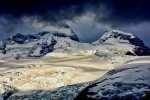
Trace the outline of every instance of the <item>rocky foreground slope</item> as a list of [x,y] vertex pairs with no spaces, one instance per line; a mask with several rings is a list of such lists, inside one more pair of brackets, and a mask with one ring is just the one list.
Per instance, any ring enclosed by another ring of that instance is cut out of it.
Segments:
[[111,70],[106,73],[105,75],[94,81],[86,82],[83,83],[66,86],[49,90],[45,90],[41,89],[39,90],[25,91],[18,90],[17,88],[9,86],[10,85],[5,85],[5,83],[2,84],[4,93],[0,96],[2,99],[7,100],[5,99],[12,100],[42,100],[40,99],[49,100],[149,100],[150,92],[150,75],[149,71],[150,67],[150,61],[149,63],[150,57],[139,57],[139,58],[128,61],[125,65],[119,67]]
[[87,87],[77,96],[75,100],[149,100],[150,98],[150,61],[150,57],[146,57],[148,58],[141,58],[137,60],[131,61],[128,63],[120,67],[114,69],[110,71],[102,77],[93,82]]

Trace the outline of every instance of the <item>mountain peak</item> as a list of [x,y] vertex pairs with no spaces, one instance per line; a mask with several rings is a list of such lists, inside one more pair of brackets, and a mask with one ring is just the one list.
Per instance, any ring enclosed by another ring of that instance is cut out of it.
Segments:
[[[13,58],[18,59],[18,57],[21,58],[26,58],[41,57],[53,51],[58,48],[58,49],[62,47],[62,48],[66,46],[70,45],[70,43],[78,42],[79,40],[78,36],[76,35],[68,25],[62,24],[61,25],[53,26],[47,31],[43,31],[39,33],[35,34],[31,34],[25,35],[20,33],[16,33],[18,34],[12,36],[12,38],[9,38],[3,41],[0,41],[0,55],[1,55],[0,59],[9,59]],[[66,41],[69,41],[69,44],[66,43]]]
[[118,30],[109,30],[111,31],[107,31],[101,38],[105,38],[112,37],[112,36],[116,38],[119,37],[127,36],[131,38],[136,38],[136,36],[130,33],[125,32]]
[[137,55],[143,56],[146,55],[150,55],[150,51],[149,47],[145,46],[142,40],[140,39],[136,36],[131,33],[124,32],[117,30],[109,30],[111,31],[106,31],[106,33],[103,33],[105,34],[101,36],[97,41],[92,43],[93,45],[97,45],[101,44],[106,45],[112,45],[117,47],[120,48],[120,46],[124,46],[122,45],[126,46],[128,45],[130,47],[134,47],[133,50],[136,56]]
[[137,46],[145,46],[142,40],[141,40],[136,36],[130,33],[124,32],[117,30],[109,30],[111,31],[107,31],[104,35],[101,36],[99,40],[93,43],[94,44],[112,44],[113,45],[122,43],[127,44],[129,44]]

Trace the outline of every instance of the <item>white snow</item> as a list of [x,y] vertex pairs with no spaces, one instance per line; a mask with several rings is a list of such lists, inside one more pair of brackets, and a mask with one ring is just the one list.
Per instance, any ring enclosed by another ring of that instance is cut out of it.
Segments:
[[[125,98],[126,95],[131,95],[135,93],[139,93],[139,95],[133,95],[139,97],[148,91],[150,91],[150,88],[149,89],[148,86],[150,87],[150,61],[149,62],[150,57],[141,57],[134,59],[130,60],[130,62],[126,64],[116,68],[110,71],[106,74],[92,83],[91,86],[93,87],[88,88],[88,92],[93,93],[91,94],[87,94],[88,99],[90,97],[94,99],[99,99],[103,97],[111,98],[112,97],[113,99],[113,95],[119,95],[117,96],[120,97],[121,97],[123,94]],[[116,94],[116,90],[121,91],[117,94]],[[125,87],[128,90],[124,90]],[[110,92],[113,91],[115,92]],[[131,88],[133,89],[130,89]]]
[[[123,44],[129,43],[127,44],[131,43],[127,40],[120,39],[120,36],[117,36],[117,38],[114,38],[114,35],[118,34],[118,33],[126,36],[130,36],[130,38],[135,38],[135,36],[134,35],[130,33],[124,32],[117,30],[112,30],[107,32],[99,38],[100,39],[96,41],[91,44],[96,44],[107,43],[105,44],[109,43],[115,45],[119,44],[120,43],[125,43]],[[106,40],[104,42],[101,40]]]
[[111,30],[107,32],[100,38],[103,39],[107,37],[109,37],[115,33],[121,33],[122,34],[132,36],[130,37],[135,38],[135,36],[131,33],[124,32],[117,30]]

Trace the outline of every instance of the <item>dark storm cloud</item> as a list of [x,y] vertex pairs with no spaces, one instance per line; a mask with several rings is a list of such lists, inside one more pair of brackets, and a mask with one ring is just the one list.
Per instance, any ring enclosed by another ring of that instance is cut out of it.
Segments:
[[[87,32],[86,25],[91,24],[91,22],[84,24],[76,25],[84,28],[74,27],[74,28],[79,34],[85,42],[92,41],[95,39],[91,37],[94,36],[96,40],[107,28],[103,27],[104,26],[109,26],[110,29],[114,29],[114,28],[123,30],[124,31],[136,33],[140,36],[143,34],[142,29],[138,31],[137,31],[136,27],[133,31],[132,27],[125,28],[123,27],[129,26],[133,26],[144,22],[149,23],[150,19],[150,5],[149,7],[150,1],[148,0],[0,0],[0,34],[6,34],[4,33],[10,34],[16,32],[20,32],[21,29],[23,33],[25,31],[31,26],[26,25],[27,29],[23,27],[25,27],[24,23],[27,24],[32,25],[33,22],[35,24],[34,25],[39,22],[39,23],[43,23],[47,26],[47,23],[59,23],[63,21],[69,20],[73,22],[77,19],[81,17],[86,15],[87,13],[95,14],[93,23],[99,23],[101,24],[101,28],[93,28],[93,26],[89,26],[92,28],[87,27],[89,29]],[[98,32],[100,31],[102,32],[99,36]],[[144,27],[146,28],[145,30],[149,29],[149,27]],[[145,33],[144,31],[145,36],[149,36]],[[88,40],[84,39],[86,36]],[[31,29],[32,33],[33,32],[35,31]],[[84,21],[84,19],[82,23],[86,22]],[[28,21],[25,20],[28,19]],[[85,21],[88,22],[88,20]]]
[[[112,26],[117,27],[121,25],[137,24],[143,22],[150,21],[150,5],[149,7],[150,1],[148,0],[106,0],[106,2],[104,2],[106,14],[103,15],[105,16],[100,17],[97,15],[97,19],[101,21],[101,22],[108,23],[112,24]],[[98,12],[101,10],[97,10],[96,14],[98,14]]]
[[17,18],[25,16],[36,16],[41,20],[46,20],[55,21],[67,19],[71,19],[75,17],[83,14],[88,11],[90,11],[96,14],[98,16],[96,17],[101,23],[101,21],[106,22],[115,22],[115,24],[119,24],[116,22],[120,22],[127,23],[127,21],[132,22],[149,21],[150,19],[150,5],[149,7],[150,1],[148,0],[1,0],[0,3],[0,15],[5,15],[9,16],[10,14],[10,18],[13,17]]
[[35,16],[40,20],[45,21],[49,20],[50,21],[58,21],[66,19],[71,19],[76,16],[77,16],[83,13],[84,5],[87,3],[83,0],[78,1],[76,0],[1,0],[0,3],[0,15],[2,16],[4,15],[10,18],[14,17],[15,18],[20,18],[26,16],[30,17]]

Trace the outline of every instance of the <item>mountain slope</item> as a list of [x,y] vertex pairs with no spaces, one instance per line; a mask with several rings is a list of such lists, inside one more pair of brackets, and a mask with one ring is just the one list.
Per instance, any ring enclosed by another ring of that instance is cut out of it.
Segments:
[[67,45],[67,41],[66,43],[65,40],[70,42],[70,43],[74,42],[78,42],[79,40],[77,36],[69,27],[70,26],[64,25],[60,27],[64,29],[63,30],[61,33],[60,31],[42,32],[38,34],[33,35],[31,34],[27,35],[23,35],[19,33],[13,36],[12,38],[11,38],[6,39],[8,40],[0,41],[0,59],[9,59],[13,58],[17,59],[24,58],[36,57],[40,57],[47,54],[47,53],[51,52],[57,48],[63,47],[62,48],[66,45]]
[[78,97],[74,100],[148,100],[148,96],[150,96],[150,66],[149,57],[144,57],[139,59],[131,61],[129,63],[122,66],[114,69],[110,71],[106,74],[92,83],[80,93]]
[[107,32],[101,37],[100,38],[100,39],[92,43],[94,45],[112,46],[112,47],[114,46],[116,48],[121,48],[125,50],[126,50],[126,54],[129,55],[136,55],[141,56],[150,55],[150,48],[144,45],[143,41],[136,36],[130,33],[123,32],[118,30],[112,30]]
[[75,33],[66,25],[60,25],[58,29],[60,29],[58,31],[54,30],[47,32],[42,32],[38,34],[32,35],[33,34],[25,35],[19,34],[19,33],[13,36],[13,37],[3,41],[0,41],[0,59],[17,59],[38,58],[50,53],[49,55],[53,55],[54,57],[61,54],[65,56],[67,55],[74,54],[94,54],[98,50],[102,52],[114,53],[121,54],[132,55],[143,56],[150,55],[150,49],[146,46],[144,44],[142,40],[130,33],[127,33],[116,30],[113,30],[105,33],[100,39],[95,42],[91,43],[93,44],[87,43],[83,43],[79,42],[79,39]]

